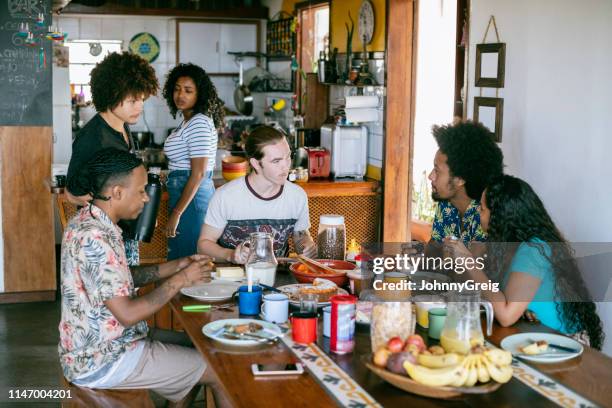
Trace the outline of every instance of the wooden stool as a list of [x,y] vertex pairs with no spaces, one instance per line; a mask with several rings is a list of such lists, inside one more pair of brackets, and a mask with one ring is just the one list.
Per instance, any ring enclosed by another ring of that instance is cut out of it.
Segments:
[[112,390],[91,389],[84,387],[80,387],[67,381],[62,374],[62,387],[70,391],[72,398],[63,400],[61,406],[67,408],[79,407],[124,408],[140,407],[145,408],[154,408],[154,404],[150,397],[148,389]]

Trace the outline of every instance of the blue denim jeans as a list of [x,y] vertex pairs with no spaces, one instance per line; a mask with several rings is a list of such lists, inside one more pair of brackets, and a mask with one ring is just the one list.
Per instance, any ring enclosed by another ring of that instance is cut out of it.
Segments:
[[[212,178],[212,171],[208,171],[201,183],[194,197],[181,216],[177,229],[176,237],[168,239],[168,260],[177,259],[181,257],[193,255],[197,252],[197,242],[210,200],[215,191],[214,184]],[[181,196],[190,175],[190,170],[174,170],[169,173],[167,181],[167,190],[169,194],[169,200],[168,204],[169,214],[172,212]]]

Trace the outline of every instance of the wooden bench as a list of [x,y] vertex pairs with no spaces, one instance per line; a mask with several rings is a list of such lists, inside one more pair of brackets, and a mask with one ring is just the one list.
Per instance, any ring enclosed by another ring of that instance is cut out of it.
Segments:
[[156,408],[147,389],[113,390],[90,389],[85,387],[80,387],[68,382],[62,374],[62,384],[63,388],[70,391],[71,398],[63,400],[61,406],[65,408],[97,407],[104,408],[130,408],[134,407],[145,408]]

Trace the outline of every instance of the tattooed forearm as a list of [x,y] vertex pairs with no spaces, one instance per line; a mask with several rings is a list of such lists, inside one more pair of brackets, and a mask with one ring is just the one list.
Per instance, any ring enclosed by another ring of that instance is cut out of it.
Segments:
[[294,232],[293,237],[295,248],[297,253],[302,254],[304,250],[309,244],[313,244],[313,241],[308,230],[298,231]]
[[149,266],[139,266],[131,267],[131,270],[134,282],[134,286],[139,287],[144,286],[150,283],[155,282],[160,279],[159,266],[157,265],[151,265]]
[[151,292],[144,296],[144,298],[150,305],[154,306],[158,306],[166,304],[178,291],[180,289],[179,286],[174,283],[172,279],[169,279],[160,286]]

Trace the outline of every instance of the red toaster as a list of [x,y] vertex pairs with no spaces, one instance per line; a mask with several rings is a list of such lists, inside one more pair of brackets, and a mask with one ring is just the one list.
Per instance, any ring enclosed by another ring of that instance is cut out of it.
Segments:
[[309,178],[328,178],[330,174],[331,162],[331,157],[330,153],[327,149],[320,147],[309,147],[306,149],[308,153],[308,168]]

